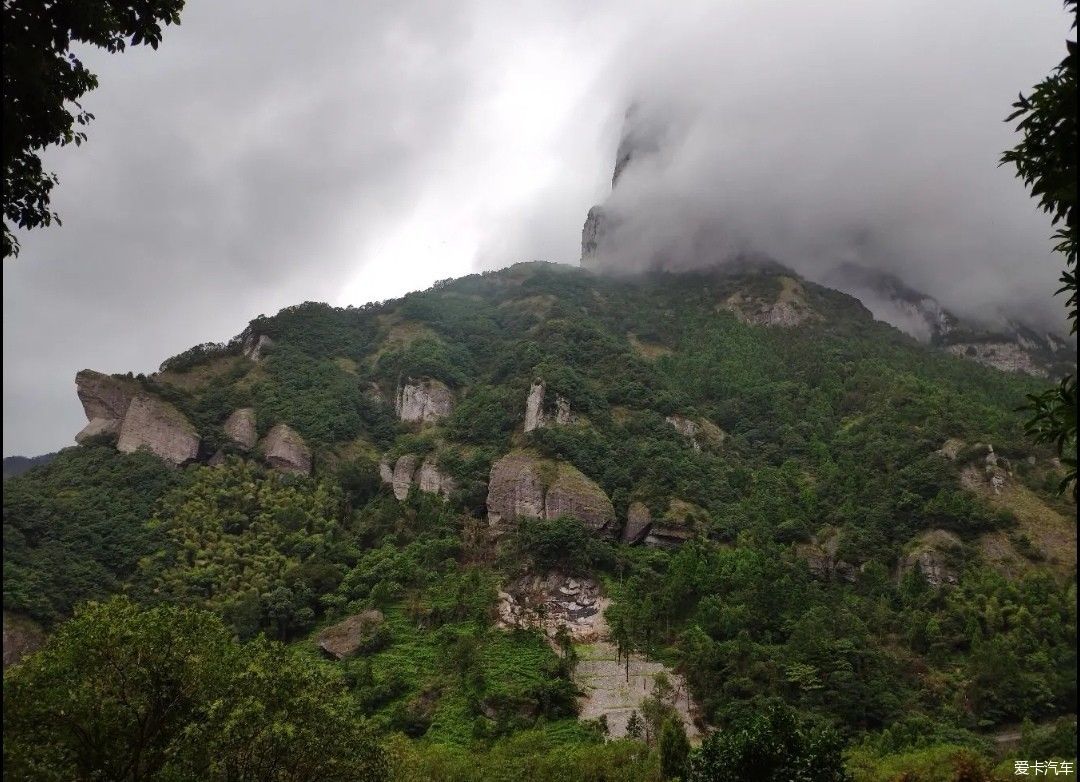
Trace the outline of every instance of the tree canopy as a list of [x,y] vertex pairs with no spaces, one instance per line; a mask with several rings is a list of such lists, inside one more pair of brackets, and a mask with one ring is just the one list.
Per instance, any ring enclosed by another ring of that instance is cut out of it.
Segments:
[[87,138],[83,128],[94,118],[78,101],[84,94],[98,86],[97,78],[70,49],[75,44],[95,46],[113,53],[122,51],[129,45],[147,44],[156,49],[163,37],[162,25],[177,24],[185,0],[13,0],[5,0],[3,7],[3,131],[4,205],[2,257],[17,256],[20,247],[12,227],[31,229],[61,221],[50,208],[50,194],[59,179],[43,169],[41,150],[53,145],[81,144]]

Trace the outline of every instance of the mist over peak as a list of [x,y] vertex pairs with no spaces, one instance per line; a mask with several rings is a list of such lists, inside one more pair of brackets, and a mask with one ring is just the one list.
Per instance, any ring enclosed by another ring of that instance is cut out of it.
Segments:
[[[1006,68],[1007,54],[968,50],[965,36],[971,23],[958,8],[921,8],[919,27],[892,2],[869,8],[847,4],[845,26],[804,9],[779,12],[750,7],[704,12],[683,30],[669,30],[664,41],[638,40],[638,67],[626,78],[627,110],[617,146],[612,191],[590,212],[583,237],[582,264],[597,269],[682,269],[710,266],[751,250],[777,259],[805,277],[851,292],[868,292],[865,278],[844,279],[843,272],[860,268],[892,277],[892,291],[910,306],[919,300],[944,323],[946,313],[991,324],[1015,320],[1063,334],[1064,308],[1052,297],[1061,263],[1051,250],[1049,225],[1010,170],[997,167],[1001,151],[1013,143],[1012,128],[1002,122],[1014,93],[1029,86]],[[887,20],[912,36],[903,57],[872,35],[857,38],[855,31],[876,29]],[[1007,41],[1008,15],[1000,10],[979,22],[997,40]],[[804,23],[809,34],[779,42],[770,33]],[[924,312],[904,328],[925,341]],[[664,48],[666,58],[650,58],[650,49]],[[883,318],[900,326],[903,311]],[[947,44],[951,40],[965,52],[959,59]]]

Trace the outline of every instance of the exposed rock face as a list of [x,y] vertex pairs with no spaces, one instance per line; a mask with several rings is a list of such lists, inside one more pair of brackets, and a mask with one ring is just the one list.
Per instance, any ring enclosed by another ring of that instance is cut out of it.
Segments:
[[421,381],[410,380],[403,385],[397,396],[395,408],[400,420],[407,422],[433,422],[450,414],[453,402],[452,392],[442,383],[432,378]]
[[392,471],[385,461],[381,462],[379,468],[382,481],[393,486],[394,495],[399,500],[406,500],[411,486],[415,483],[420,491],[448,497],[458,488],[453,478],[439,470],[436,460],[432,457],[428,457],[417,467],[419,460],[416,455],[407,454],[399,457]]
[[76,374],[77,393],[89,422],[96,418],[118,420],[123,418],[131,401],[139,390],[137,385],[134,381],[116,378],[85,368]]
[[[986,445],[986,452],[981,465],[976,462],[965,466],[960,473],[960,480],[961,486],[971,491],[979,491],[988,488],[996,495],[1000,494],[1011,478],[1011,466],[1008,460],[998,456],[994,451],[992,445]],[[982,444],[976,443],[972,449],[980,448]]]
[[564,515],[578,519],[593,531],[602,531],[614,521],[614,511],[610,500],[600,487],[570,465],[560,463],[557,477],[547,490],[544,501],[544,516],[548,519],[554,519]]
[[13,614],[3,611],[3,667],[5,668],[18,662],[26,656],[38,650],[45,643],[45,633],[36,622],[29,618],[18,614]]
[[545,386],[543,382],[538,380],[534,382],[530,388],[526,403],[526,407],[524,429],[526,433],[534,430],[544,425],[544,417],[543,404],[545,393]]
[[600,249],[604,243],[605,238],[610,232],[610,221],[602,206],[596,204],[588,211],[586,220],[583,227],[582,236],[582,252],[580,264],[583,268],[596,270],[600,265]]
[[607,530],[614,519],[614,510],[609,499],[602,489],[570,464],[545,461],[523,452],[512,452],[493,464],[489,481],[487,502],[489,523],[498,530],[522,517],[552,519],[565,515],[575,517],[593,530]]
[[677,548],[687,541],[693,538],[695,533],[695,523],[699,516],[704,516],[704,511],[697,506],[674,498],[662,518],[654,521],[644,539],[644,544],[652,547],[670,549]]
[[950,438],[945,441],[940,449],[935,453],[951,461],[955,461],[965,444],[963,441],[955,438]]
[[416,470],[418,460],[416,456],[411,454],[407,454],[400,457],[395,464],[392,481],[394,496],[399,500],[403,500],[407,498]]
[[644,540],[650,530],[652,523],[651,514],[647,506],[640,502],[633,502],[629,507],[627,513],[627,520],[622,535],[622,542],[629,544],[635,544]]
[[489,524],[496,527],[507,522],[512,522],[521,517],[543,518],[544,512],[544,487],[540,475],[541,461],[524,453],[511,452],[493,464],[489,479],[487,502]]
[[901,577],[913,568],[917,568],[928,583],[935,588],[958,583],[957,574],[949,560],[960,550],[961,541],[954,533],[940,529],[934,529],[925,533],[916,540],[911,549],[902,559],[899,572]]
[[497,626],[506,629],[540,629],[552,641],[560,627],[565,627],[575,643],[593,643],[600,640],[604,628],[602,614],[610,601],[601,596],[599,583],[587,578],[575,578],[552,572],[545,576],[525,576],[509,584],[499,594]]
[[555,425],[564,426],[572,424],[574,419],[569,400],[557,394],[554,417],[544,410],[545,404],[546,386],[543,380],[536,380],[531,387],[526,402],[526,408],[524,429],[526,433],[545,426]]
[[701,450],[703,445],[718,446],[722,444],[726,436],[720,428],[706,419],[693,420],[680,415],[667,416],[665,420],[675,428],[677,432],[689,440],[695,450]]
[[252,334],[244,341],[243,348],[243,355],[252,360],[258,362],[263,358],[268,348],[272,347],[274,343],[272,339],[265,335],[258,335]]
[[227,437],[237,446],[249,450],[255,447],[258,441],[255,412],[253,408],[241,408],[236,410],[229,416],[224,425],[224,431]]
[[821,316],[810,307],[805,298],[805,291],[801,283],[793,277],[780,276],[781,290],[775,302],[756,296],[752,297],[740,292],[731,295],[720,307],[729,310],[740,320],[748,324],[771,327],[791,328],[812,320],[820,320]]
[[197,457],[200,439],[195,430],[179,410],[163,400],[140,393],[133,398],[120,426],[117,447],[120,452],[131,453],[145,447],[161,458],[175,464],[181,464]]
[[341,660],[360,652],[373,641],[384,620],[383,614],[376,609],[369,609],[346,619],[322,631],[318,636],[317,647],[334,660]]
[[419,490],[426,493],[438,494],[447,498],[457,488],[453,479],[440,471],[435,461],[429,458],[422,463],[417,477]]
[[76,443],[82,445],[94,440],[100,439],[115,442],[119,434],[121,420],[108,418],[93,418],[75,437]]
[[261,447],[264,459],[273,468],[283,472],[308,475],[311,471],[311,454],[302,437],[286,424],[280,423],[273,427],[262,440]]
[[838,579],[854,583],[857,577],[857,569],[851,564],[841,559],[838,555],[839,546],[841,539],[840,535],[834,532],[825,536],[819,541],[816,537],[808,544],[801,544],[796,546],[796,554],[805,559],[812,574],[820,580],[829,581]]
[[1011,342],[971,342],[969,343],[956,343],[945,346],[946,351],[954,355],[967,358],[1005,372],[1022,373],[1037,377],[1047,377],[1047,371],[1036,365],[1033,355],[1020,344]]

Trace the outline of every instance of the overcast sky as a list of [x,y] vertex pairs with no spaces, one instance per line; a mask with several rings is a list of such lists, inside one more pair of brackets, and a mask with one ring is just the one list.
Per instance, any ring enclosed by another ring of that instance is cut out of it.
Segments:
[[1048,224],[997,158],[1015,140],[1002,120],[1017,92],[1039,81],[1062,56],[1069,23],[1057,0],[822,2],[808,3],[541,0],[537,2],[189,2],[180,27],[167,29],[161,48],[84,56],[102,84],[82,102],[95,116],[85,146],[51,151],[45,161],[61,178],[53,199],[64,225],[24,234],[20,258],[4,263],[4,454],[36,454],[67,446],[85,421],[73,387],[76,370],[152,372],[162,359],[203,341],[223,341],[240,332],[251,318],[308,299],[346,305],[394,297],[445,278],[533,259],[577,263],[585,211],[607,197],[623,111],[634,98],[669,122],[671,142],[661,159],[627,179],[623,209],[657,216],[655,237],[685,230],[686,223],[726,215],[724,224],[800,269],[845,253],[854,236],[875,250],[861,260],[896,269],[952,306],[972,307],[1051,292],[1059,263],[1048,251]]

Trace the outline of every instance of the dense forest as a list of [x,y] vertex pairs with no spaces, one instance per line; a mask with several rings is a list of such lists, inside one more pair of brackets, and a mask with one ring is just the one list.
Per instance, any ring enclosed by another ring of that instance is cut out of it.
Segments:
[[[1051,450],[1026,439],[1019,404],[1046,384],[939,352],[872,318],[857,300],[772,266],[618,278],[537,262],[445,282],[398,300],[344,309],[308,302],[256,320],[232,342],[198,346],[132,381],[182,412],[200,436],[199,458],[177,469],[146,452],[122,453],[106,442],[88,442],[4,483],[4,616],[34,622],[50,634],[46,647],[5,671],[5,763],[27,778],[84,779],[108,757],[109,779],[688,780],[986,780],[1012,778],[1015,759],[1074,761],[1076,753],[1076,507],[1057,491],[1062,472]],[[612,738],[603,719],[579,719],[584,644],[498,623],[500,595],[516,578],[553,572],[598,582],[607,600],[606,622],[621,661],[656,661],[685,681],[700,739],[687,736],[672,689],[660,675],[624,737]],[[616,523],[599,533],[571,513],[521,520],[496,536],[487,520],[491,468],[510,451],[577,470],[609,497]],[[283,423],[300,435],[314,456],[311,475],[284,474],[230,440],[223,426],[234,410],[253,408],[258,436]],[[448,414],[421,425],[400,420],[394,402],[412,379],[444,385],[454,402]],[[412,486],[400,501],[379,471],[408,454],[450,478],[443,496]],[[338,661],[319,651],[320,632],[364,611],[381,619],[358,652]],[[628,543],[622,529],[633,506],[676,534],[679,545]],[[572,420],[525,430],[526,399],[542,379],[549,420],[563,404]],[[772,325],[756,316],[782,303],[801,314],[797,324]],[[166,714],[155,711],[164,686],[180,705]],[[269,345],[256,360],[244,349],[254,336]]]

